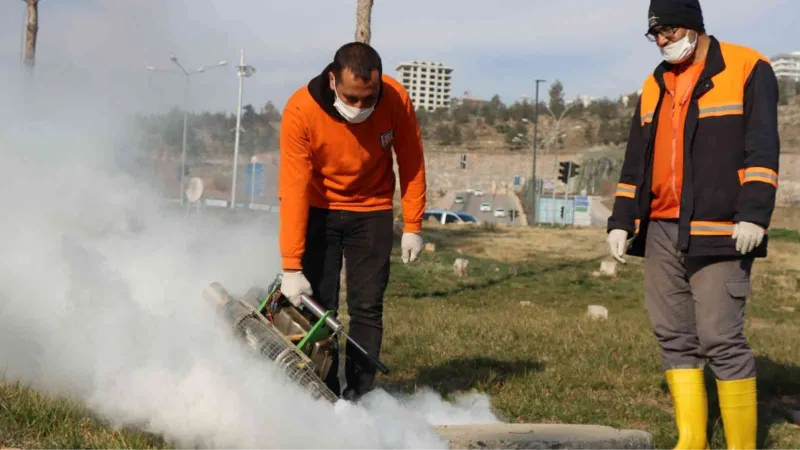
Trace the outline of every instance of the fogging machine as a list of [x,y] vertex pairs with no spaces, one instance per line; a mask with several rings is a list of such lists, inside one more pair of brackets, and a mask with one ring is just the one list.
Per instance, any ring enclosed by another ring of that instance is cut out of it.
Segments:
[[[257,308],[258,312],[264,314],[270,322],[274,323],[276,314],[280,309],[290,307],[299,311],[309,322],[313,322],[310,329],[301,336],[296,346],[306,354],[310,355],[316,343],[332,337],[344,336],[347,341],[355,348],[378,370],[385,375],[390,371],[383,363],[371,355],[357,342],[350,337],[344,330],[344,326],[334,315],[334,311],[324,309],[318,302],[306,295],[301,295],[301,305],[297,309],[280,291],[282,275],[278,274],[269,289],[267,296],[261,300]],[[290,337],[298,338],[298,334]]]
[[379,371],[386,374],[389,370],[382,362],[368,354],[364,348],[344,331],[344,326],[335,316],[334,311],[326,310],[310,296],[302,296],[301,305],[297,308],[280,292],[282,277],[279,273],[268,289],[253,287],[240,299],[234,298],[218,283],[213,283],[204,290],[203,297],[214,304],[237,335],[259,354],[275,362],[290,378],[309,391],[316,398],[324,398],[332,402],[338,401],[338,393],[331,392],[323,382],[332,368],[334,355],[338,350],[338,339],[341,335]]

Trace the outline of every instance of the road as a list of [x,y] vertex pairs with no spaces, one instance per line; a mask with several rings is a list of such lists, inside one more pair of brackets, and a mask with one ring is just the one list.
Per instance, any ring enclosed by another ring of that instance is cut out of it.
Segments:
[[598,197],[593,197],[590,199],[591,205],[590,204],[591,214],[591,221],[592,227],[605,228],[607,225],[608,219],[612,212],[602,203],[602,199]]
[[[464,197],[464,203],[453,203],[450,209],[454,211],[463,211],[475,217],[482,222],[512,225],[512,220],[510,216],[509,211],[514,208],[515,202],[513,195],[499,194],[494,195],[490,194],[485,194],[481,196],[477,196],[466,192],[456,192],[456,196]],[[506,217],[494,217],[493,213],[496,208],[503,208],[506,212]],[[486,212],[480,211],[480,207],[481,203],[489,203],[492,211]],[[513,224],[518,225],[521,221],[515,220]]]

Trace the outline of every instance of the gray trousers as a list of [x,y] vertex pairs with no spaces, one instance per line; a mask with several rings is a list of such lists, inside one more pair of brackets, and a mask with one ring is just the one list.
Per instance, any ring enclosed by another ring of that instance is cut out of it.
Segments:
[[678,223],[668,221],[653,221],[648,224],[644,265],[645,303],[661,353],[664,369],[703,367],[706,361],[718,380],[734,380],[754,377],[756,372],[754,357],[743,333],[745,301],[751,292],[750,275],[753,258],[732,259],[728,258],[686,257],[677,249]]

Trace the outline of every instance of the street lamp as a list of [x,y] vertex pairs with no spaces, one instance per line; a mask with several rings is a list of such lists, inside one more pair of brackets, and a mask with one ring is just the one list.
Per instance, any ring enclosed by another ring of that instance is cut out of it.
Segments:
[[538,195],[536,171],[538,122],[539,106],[539,84],[547,80],[542,79],[535,79],[535,105],[534,124],[533,147],[532,181],[533,197],[532,213],[533,217],[532,226],[536,225],[538,202]]
[[231,203],[230,208],[235,210],[236,180],[237,176],[238,156],[240,137],[241,116],[242,108],[243,78],[250,77],[255,72],[255,68],[251,66],[245,65],[244,58],[244,49],[241,49],[240,59],[240,63],[237,67],[237,74],[239,78],[237,113],[235,133],[235,143],[233,165],[231,196]]
[[180,193],[181,205],[184,205],[184,194],[185,174],[187,135],[188,109],[190,76],[200,73],[202,73],[210,69],[226,65],[228,61],[224,60],[219,61],[215,64],[201,67],[195,70],[191,71],[186,70],[175,55],[171,54],[168,58],[181,69],[179,71],[157,68],[153,66],[147,66],[146,69],[152,72],[159,72],[176,74],[185,76],[184,106],[183,125],[182,152]]

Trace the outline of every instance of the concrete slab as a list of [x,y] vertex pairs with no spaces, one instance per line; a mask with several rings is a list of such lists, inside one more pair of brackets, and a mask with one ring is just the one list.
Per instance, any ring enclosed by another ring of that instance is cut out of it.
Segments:
[[637,430],[619,430],[608,426],[557,424],[487,424],[483,425],[444,425],[436,428],[448,442],[451,449],[652,449],[654,444],[651,433]]

